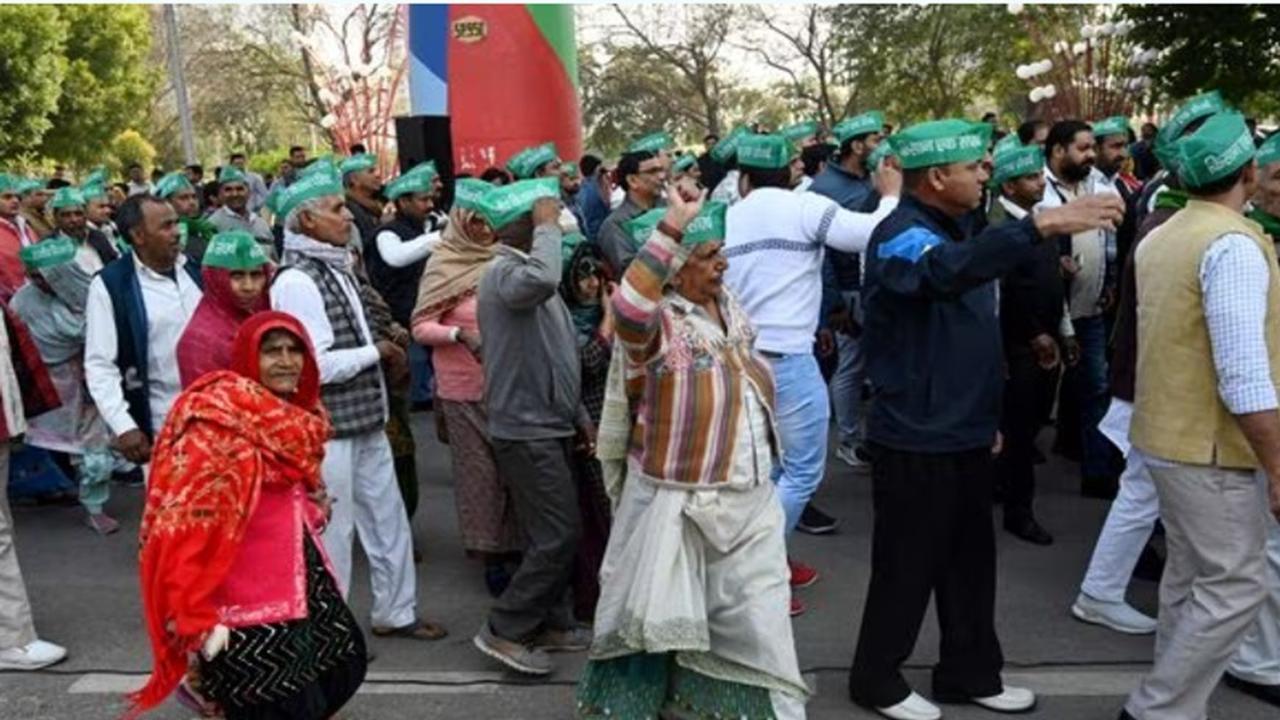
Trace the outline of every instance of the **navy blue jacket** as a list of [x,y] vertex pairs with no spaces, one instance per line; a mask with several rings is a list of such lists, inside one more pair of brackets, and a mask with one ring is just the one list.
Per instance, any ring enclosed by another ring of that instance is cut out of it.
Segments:
[[993,226],[971,239],[965,231],[966,223],[957,221],[909,196],[874,231],[867,250],[868,261],[863,296],[865,303],[865,343],[868,373],[875,391],[867,433],[870,441],[896,450],[925,453],[957,452],[991,446],[998,428],[1004,372],[1000,325],[996,310],[995,280],[1032,256],[1039,237],[1030,219]]
[[[855,176],[833,161],[828,163],[822,172],[817,175],[809,187],[809,191],[828,197],[845,209],[855,212],[873,212],[880,199],[869,175]],[[832,266],[839,291],[854,291],[860,287],[860,264],[858,255],[827,248],[824,264]]]

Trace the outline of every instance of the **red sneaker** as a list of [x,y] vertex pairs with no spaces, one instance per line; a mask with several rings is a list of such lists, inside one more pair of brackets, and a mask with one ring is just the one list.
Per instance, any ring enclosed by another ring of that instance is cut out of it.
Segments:
[[790,584],[793,589],[805,588],[810,586],[817,582],[820,576],[818,571],[811,567],[799,561],[788,559],[790,574]]
[[796,617],[805,613],[806,609],[805,605],[797,597],[793,596],[790,602],[790,609],[789,613],[791,617]]

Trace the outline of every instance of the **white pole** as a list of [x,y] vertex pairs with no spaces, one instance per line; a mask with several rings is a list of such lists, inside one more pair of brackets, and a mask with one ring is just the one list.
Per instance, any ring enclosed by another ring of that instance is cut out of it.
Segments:
[[164,6],[163,12],[168,40],[168,54],[170,78],[174,88],[181,128],[183,150],[187,165],[197,163],[196,156],[193,125],[186,87],[180,48],[180,42],[177,26],[175,5],[169,4]]

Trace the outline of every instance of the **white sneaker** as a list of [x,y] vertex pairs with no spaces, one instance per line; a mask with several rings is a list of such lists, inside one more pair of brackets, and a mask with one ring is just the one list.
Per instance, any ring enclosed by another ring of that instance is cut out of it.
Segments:
[[1103,626],[1124,634],[1139,635],[1155,634],[1157,627],[1157,620],[1140,612],[1125,602],[1103,602],[1080,592],[1071,608],[1073,616],[1084,622]]
[[942,714],[941,709],[913,691],[908,697],[899,703],[890,707],[876,708],[877,712],[893,720],[941,720]]
[[0,650],[0,670],[9,670],[28,671],[37,670],[57,663],[65,659],[67,655],[66,648],[38,639],[23,647]]
[[857,456],[855,445],[847,445],[842,443],[837,446],[835,453],[837,458],[855,470],[868,470],[871,465]]
[[1019,713],[1028,711],[1036,706],[1036,696],[1031,690],[1017,687],[1005,686],[1001,694],[982,698],[972,698],[973,702],[983,707],[993,711],[1005,713]]

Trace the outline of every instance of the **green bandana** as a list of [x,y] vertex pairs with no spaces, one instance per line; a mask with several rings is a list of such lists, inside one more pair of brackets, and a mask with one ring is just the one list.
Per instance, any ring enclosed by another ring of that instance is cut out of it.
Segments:
[[519,179],[528,179],[533,177],[536,172],[547,164],[557,159],[558,155],[554,144],[549,142],[544,144],[524,149],[509,159],[506,165],[507,169]]
[[21,195],[26,195],[34,191],[44,189],[45,183],[37,179],[20,179],[17,183],[16,190]]
[[1259,208],[1255,208],[1247,214],[1248,218],[1258,223],[1262,226],[1264,232],[1270,236],[1275,242],[1280,242],[1280,219],[1266,212]]
[[1045,162],[1043,151],[1039,146],[1032,145],[1013,148],[1005,148],[994,156],[994,168],[990,184],[992,188],[997,188],[1004,182],[1043,171]]
[[1261,168],[1276,162],[1280,162],[1280,132],[1275,132],[1258,147],[1256,159],[1259,167]]
[[491,187],[482,199],[480,211],[495,231],[519,219],[530,211],[537,200],[544,198],[560,198],[559,180],[553,177],[517,181],[509,185]]
[[838,143],[842,144],[848,139],[871,133],[882,133],[884,126],[884,117],[882,112],[873,110],[844,120],[837,124],[832,131]]
[[275,185],[269,192],[263,204],[269,212],[280,220],[284,220],[279,214],[279,202],[283,194],[283,185]]
[[247,231],[233,231],[221,232],[213,236],[206,249],[201,264],[205,267],[213,267],[231,270],[252,270],[268,264],[269,259],[259,242]]
[[1023,147],[1022,143],[1016,133],[1011,133],[1006,135],[997,142],[992,150],[993,156],[997,156],[1002,152]]
[[627,150],[628,153],[640,152],[651,152],[655,153],[672,148],[675,144],[674,140],[670,134],[664,131],[659,131],[640,138],[631,143]]
[[157,183],[154,191],[155,195],[163,199],[166,199],[179,192],[189,190],[194,191],[193,187],[184,173],[180,171],[174,171],[164,176]]
[[743,167],[773,170],[784,168],[788,166],[793,156],[792,144],[783,136],[774,134],[766,135],[750,135],[743,138],[739,144],[737,151],[739,165]]
[[1230,175],[1251,161],[1257,155],[1252,135],[1242,115],[1233,111],[1214,114],[1194,133],[1177,141],[1174,147],[1178,175],[1185,187],[1192,188],[1202,187]]
[[341,173],[332,155],[328,154],[314,159],[305,166],[297,171],[297,178],[301,179],[317,172],[324,172],[341,176]]
[[24,247],[19,252],[19,256],[22,262],[28,269],[37,270],[54,267],[70,262],[75,258],[77,251],[77,244],[71,239],[62,235],[56,235],[38,243]]
[[684,228],[684,235],[682,243],[686,245],[696,245],[712,241],[720,241],[725,238],[726,216],[728,205],[722,202],[706,202],[699,214]]
[[7,173],[0,173],[0,193],[18,193],[19,179]]
[[561,162],[561,176],[572,179],[579,176],[579,168],[577,162]]
[[87,201],[105,201],[109,198],[106,187],[99,183],[86,184],[81,186],[81,191]]
[[82,183],[82,187],[90,185],[98,185],[105,186],[108,184],[109,176],[108,172],[104,166],[98,166],[85,177]]
[[814,121],[807,121],[788,126],[780,131],[781,135],[794,144],[800,143],[806,139],[816,135],[820,127],[818,123]]
[[375,155],[367,153],[363,153],[349,157],[342,161],[339,167],[341,174],[344,176],[350,173],[358,172],[368,170],[374,168],[377,163],[377,159]]
[[904,129],[891,138],[893,152],[900,159],[903,169],[908,170],[959,163],[973,162],[984,157],[993,128],[989,123],[973,122],[961,119],[946,119],[920,123]]
[[888,157],[894,156],[892,145],[888,138],[882,138],[868,156],[866,163],[869,170],[873,171],[879,168],[882,161]]
[[221,168],[217,180],[220,186],[225,184],[238,183],[248,185],[246,174],[234,166],[230,165],[226,165]]
[[697,158],[691,153],[686,153],[679,158],[673,165],[673,173],[683,173],[687,172],[697,164]]
[[646,243],[659,223],[665,216],[666,208],[654,208],[624,223],[624,230],[631,239],[633,248],[638,248]]
[[566,271],[569,269],[568,264],[579,247],[586,242],[585,235],[575,232],[566,234],[562,238],[562,243],[561,247],[562,253],[562,260]]
[[283,190],[277,202],[278,208],[278,217],[285,218],[302,203],[315,198],[336,195],[343,196],[343,188],[340,176],[332,163],[323,163],[321,167],[298,179],[291,185]]
[[1103,137],[1114,135],[1123,135],[1127,137],[1130,128],[1128,118],[1121,116],[1114,116],[1097,122],[1092,125],[1092,130],[1096,140],[1101,141]]
[[1214,90],[1191,98],[1178,108],[1162,128],[1158,132],[1154,151],[1161,163],[1171,172],[1177,172],[1177,153],[1174,146],[1189,125],[1202,118],[1227,109],[1228,107],[1218,91]]
[[474,178],[463,178],[456,181],[454,191],[454,204],[459,208],[472,211],[481,211],[483,198],[494,186],[488,182]]
[[426,161],[415,166],[386,185],[385,192],[387,198],[392,201],[405,194],[421,192],[430,193],[433,188],[433,182],[438,175],[434,161]]
[[716,143],[710,152],[711,157],[718,163],[726,163],[736,155],[740,141],[747,135],[751,133],[745,125],[741,125],[736,127],[723,139]]
[[60,210],[75,207],[84,207],[86,203],[85,198],[81,190],[73,186],[67,186],[58,189],[50,203],[51,209],[56,212]]

